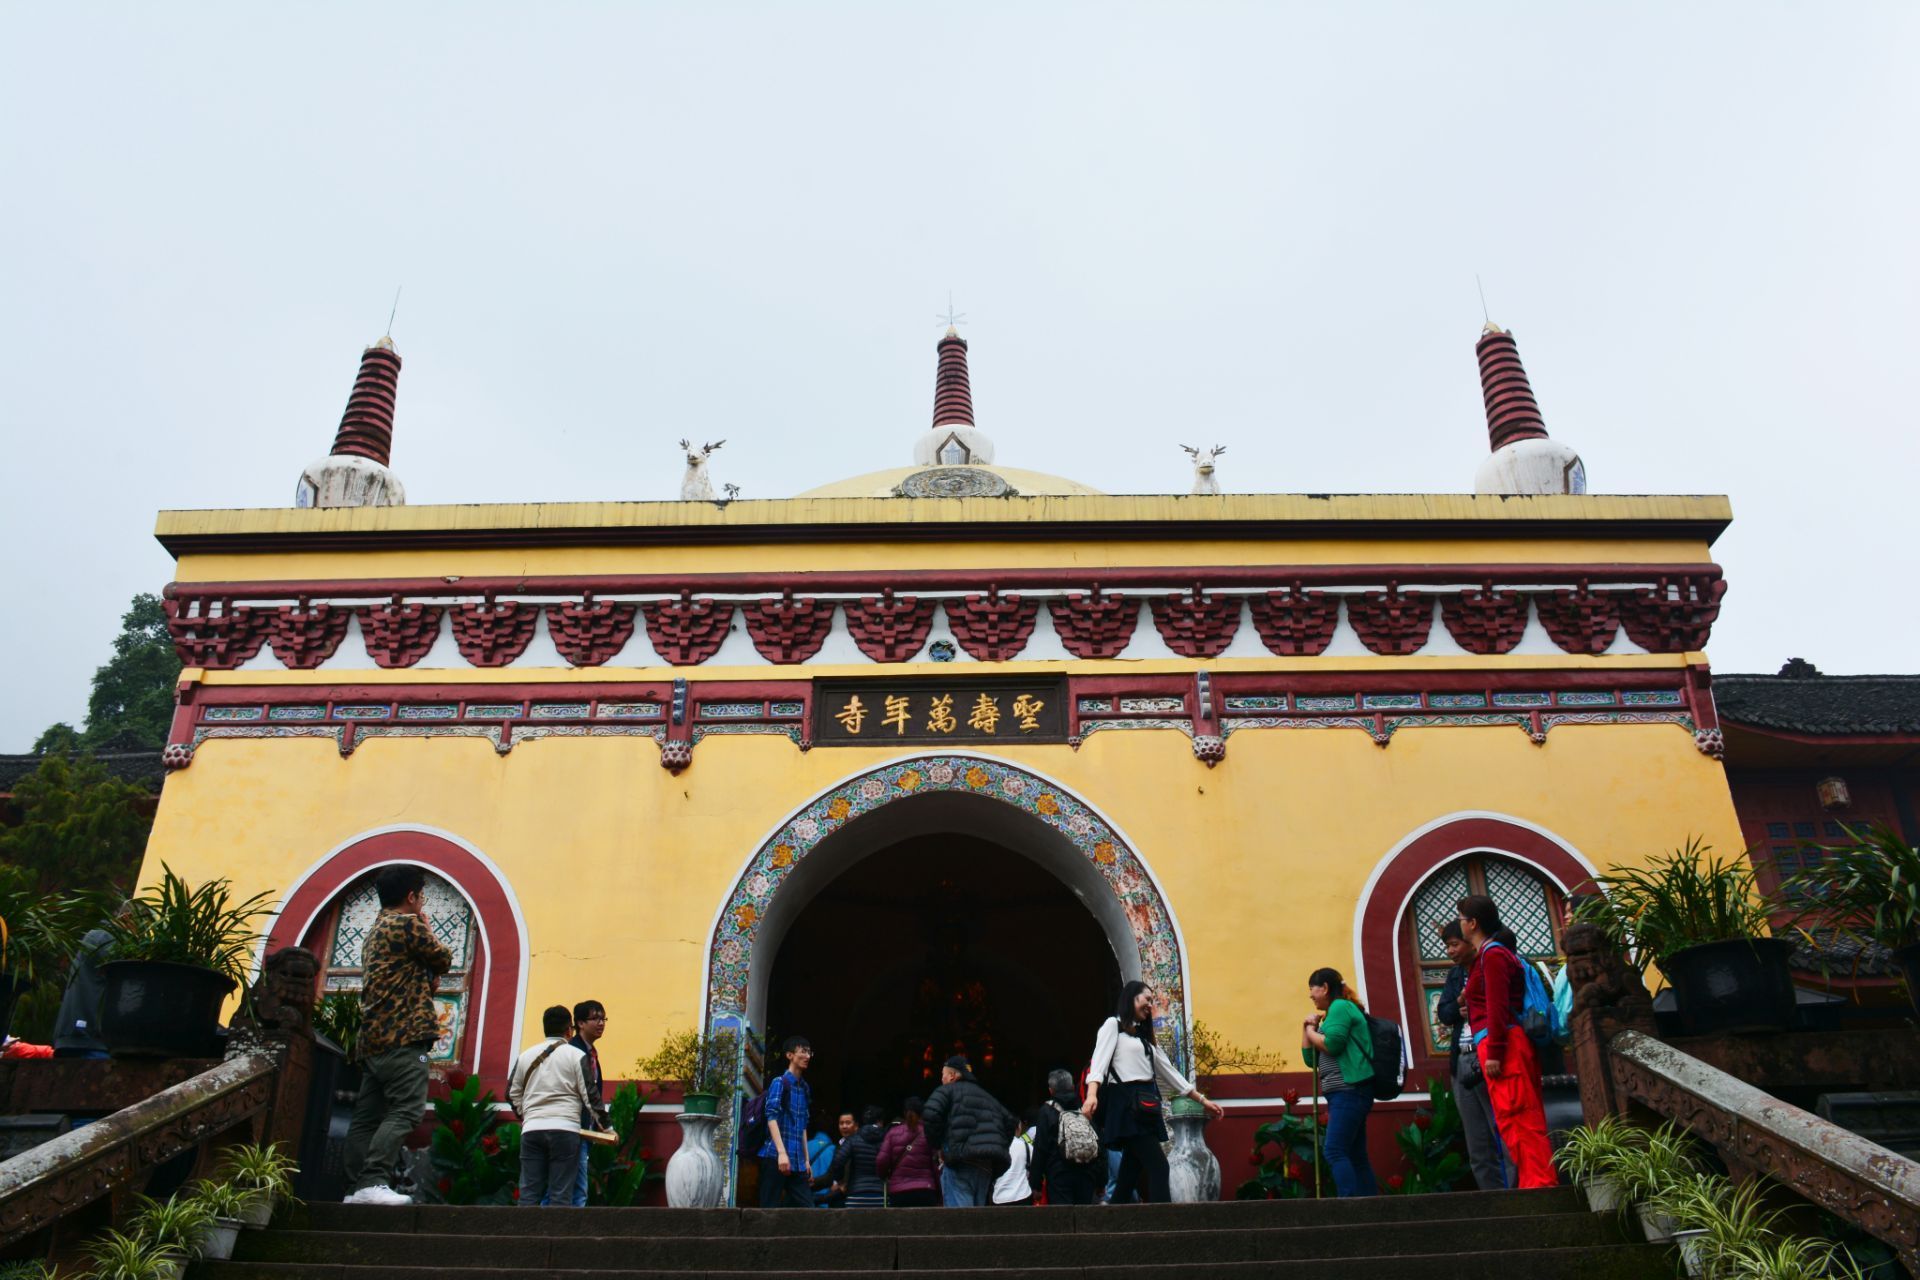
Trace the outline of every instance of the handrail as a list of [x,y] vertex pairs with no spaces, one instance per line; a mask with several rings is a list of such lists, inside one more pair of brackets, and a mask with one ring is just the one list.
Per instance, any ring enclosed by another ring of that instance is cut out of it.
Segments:
[[274,1102],[279,1056],[265,1049],[246,1052],[84,1127],[61,1135],[0,1164],[0,1246],[5,1246],[73,1212],[206,1139],[266,1113]]
[[1715,1147],[1726,1159],[1766,1174],[1798,1194],[1892,1246],[1909,1269],[1920,1275],[1920,1164],[1771,1095],[1642,1031],[1621,1030],[1606,1043],[1613,1082],[1617,1092],[1680,1124]]

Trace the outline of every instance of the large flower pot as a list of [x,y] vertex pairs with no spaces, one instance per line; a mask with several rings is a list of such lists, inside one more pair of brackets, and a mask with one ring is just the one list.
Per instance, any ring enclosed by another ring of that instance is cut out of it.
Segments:
[[1730,940],[1684,948],[1661,960],[1660,967],[1673,989],[1683,1034],[1789,1030],[1795,1017],[1795,995],[1790,966],[1793,943],[1780,937]]
[[1171,1198],[1175,1203],[1203,1203],[1219,1200],[1221,1192],[1221,1171],[1218,1161],[1204,1141],[1205,1110],[1188,1099],[1176,1099],[1171,1107],[1172,1148],[1168,1156]]
[[1893,950],[1893,957],[1904,973],[1908,997],[1916,1012],[1920,1012],[1920,943],[1915,943]]
[[719,1095],[710,1093],[690,1092],[684,1095],[682,1105],[685,1113],[700,1115],[716,1115],[718,1109]]
[[201,1244],[202,1256],[209,1260],[228,1260],[232,1257],[242,1225],[241,1221],[234,1218],[216,1217]]
[[211,1053],[221,1006],[235,985],[231,979],[210,969],[165,961],[111,961],[99,967],[104,986],[98,1033],[112,1055],[123,1056],[196,1057]]
[[1674,1219],[1644,1204],[1634,1206],[1636,1214],[1648,1243],[1668,1243],[1673,1240],[1677,1224]]
[[1684,1229],[1673,1232],[1673,1241],[1679,1249],[1686,1274],[1690,1277],[1707,1277],[1710,1273],[1707,1251],[1709,1233],[1704,1229]]
[[681,1144],[668,1161],[665,1176],[665,1186],[669,1206],[677,1208],[710,1208],[719,1206],[725,1189],[725,1173],[714,1147],[714,1139],[719,1120],[718,1115],[684,1112],[675,1116],[683,1131]]
[[1590,1210],[1595,1213],[1615,1213],[1621,1210],[1623,1196],[1618,1181],[1609,1177],[1600,1177],[1581,1184]]

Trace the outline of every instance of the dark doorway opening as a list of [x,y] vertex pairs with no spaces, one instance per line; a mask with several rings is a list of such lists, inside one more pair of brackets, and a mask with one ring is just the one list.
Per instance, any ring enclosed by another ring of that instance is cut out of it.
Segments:
[[770,980],[767,1027],[771,1063],[779,1063],[778,1046],[788,1034],[805,1034],[816,1050],[810,1078],[816,1126],[830,1131],[837,1112],[878,1104],[892,1119],[907,1095],[925,1097],[938,1085],[941,1066],[951,1053],[966,1052],[981,1083],[1018,1115],[1043,1100],[1049,1070],[1084,1071],[1099,1024],[1111,1011],[1121,982],[1118,966],[1102,927],[1070,889],[1037,863],[1000,845],[966,835],[912,837],[867,857],[844,872],[804,908],[781,943]]

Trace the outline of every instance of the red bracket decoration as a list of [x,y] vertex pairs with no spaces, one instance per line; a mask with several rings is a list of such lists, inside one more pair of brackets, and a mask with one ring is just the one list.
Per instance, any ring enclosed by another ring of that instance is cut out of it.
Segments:
[[163,601],[169,632],[183,665],[214,669],[231,669],[244,663],[256,655],[265,641],[269,614],[266,610],[235,605],[229,600],[212,600],[202,598],[185,602],[169,598]]
[[849,631],[862,652],[875,662],[905,662],[915,656],[925,643],[931,627],[935,601],[908,596],[896,597],[890,587],[879,597],[868,597],[842,602]]
[[325,662],[338,649],[353,611],[348,607],[323,603],[314,606],[303,600],[296,605],[278,607],[262,611],[266,617],[266,639],[276,657],[286,666],[293,669],[313,669]]
[[1389,582],[1387,591],[1362,592],[1348,600],[1348,616],[1359,639],[1373,653],[1389,656],[1405,656],[1416,652],[1426,644],[1433,620],[1433,599],[1429,594],[1415,591],[1401,592],[1395,582]]
[[1191,592],[1150,599],[1150,608],[1155,626],[1170,649],[1181,657],[1208,658],[1218,656],[1231,643],[1240,621],[1241,599],[1237,596],[1218,598],[1207,596],[1198,584]]
[[1528,619],[1528,600],[1522,593],[1511,591],[1497,591],[1488,583],[1478,590],[1466,590],[1458,596],[1441,596],[1441,618],[1448,632],[1462,648],[1475,655],[1496,655],[1508,653],[1521,642]]
[[1330,642],[1338,622],[1338,597],[1329,597],[1325,591],[1305,590],[1297,582],[1293,587],[1250,597],[1249,605],[1254,627],[1269,651],[1280,656],[1317,656]]
[[973,657],[982,661],[1005,661],[1014,658],[1024,647],[1036,624],[1039,601],[1014,595],[1001,595],[995,585],[984,595],[970,595],[960,599],[948,599],[945,604],[948,619],[957,642]]
[[437,639],[445,607],[440,605],[406,604],[397,595],[390,603],[360,607],[355,610],[367,651],[378,666],[391,669],[412,667],[428,653]]
[[581,602],[565,601],[546,606],[549,629],[556,648],[570,664],[577,667],[602,665],[619,653],[629,641],[635,628],[637,605],[596,599],[587,592]]
[[480,604],[454,605],[451,619],[454,636],[460,652],[475,666],[493,668],[509,664],[523,653],[532,639],[538,616],[538,607],[527,603],[498,601],[490,597]]
[[784,665],[804,662],[819,651],[831,627],[835,608],[835,602],[796,597],[786,591],[778,601],[760,601],[743,605],[742,611],[749,634],[756,650],[771,662]]
[[1560,648],[1572,654],[1599,655],[1611,645],[1619,625],[1619,610],[1611,594],[1592,591],[1583,580],[1577,589],[1536,593],[1535,605],[1545,629]]
[[1662,577],[1653,589],[1638,589],[1624,595],[1615,592],[1622,623],[1631,640],[1654,653],[1677,653],[1703,649],[1728,586],[1724,579],[1685,578],[1676,583]]
[[1079,659],[1112,659],[1122,652],[1129,643],[1139,621],[1140,601],[1133,597],[1102,594],[1099,584],[1095,582],[1092,594],[1071,593],[1063,599],[1050,601],[1048,607],[1055,629],[1067,651]]
[[731,628],[734,606],[731,602],[693,598],[691,591],[683,591],[679,601],[664,600],[645,605],[643,610],[648,636],[654,647],[669,664],[676,666],[696,665],[705,662],[719,650]]

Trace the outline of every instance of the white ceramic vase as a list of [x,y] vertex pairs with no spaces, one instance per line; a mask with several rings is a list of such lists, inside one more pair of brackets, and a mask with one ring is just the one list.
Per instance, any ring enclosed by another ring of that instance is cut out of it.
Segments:
[[665,1178],[668,1205],[677,1208],[706,1208],[719,1206],[724,1192],[724,1171],[713,1145],[719,1116],[682,1113],[675,1117],[683,1130],[681,1144],[668,1161]]
[[1171,1150],[1168,1155],[1171,1197],[1175,1203],[1202,1203],[1219,1200],[1221,1191],[1222,1177],[1219,1162],[1204,1141],[1205,1113],[1201,1110],[1198,1114],[1172,1114],[1169,1119],[1173,1134]]

